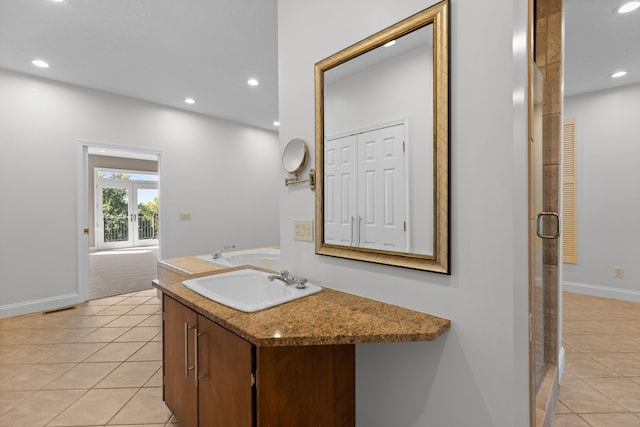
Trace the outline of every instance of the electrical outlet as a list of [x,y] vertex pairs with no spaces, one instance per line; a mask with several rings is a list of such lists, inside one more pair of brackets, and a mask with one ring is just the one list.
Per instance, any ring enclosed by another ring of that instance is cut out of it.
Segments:
[[294,220],[294,240],[298,241],[302,241],[313,242],[313,220]]
[[185,211],[179,213],[179,217],[180,221],[191,221],[191,212]]
[[624,268],[622,267],[615,267],[614,270],[614,277],[620,279],[624,278]]

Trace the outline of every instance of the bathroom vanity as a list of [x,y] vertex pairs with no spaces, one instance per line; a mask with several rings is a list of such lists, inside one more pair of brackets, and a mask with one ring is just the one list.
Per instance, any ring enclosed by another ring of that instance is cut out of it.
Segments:
[[158,278],[153,284],[163,295],[163,359],[165,403],[184,427],[203,426],[355,426],[355,343],[423,341],[435,340],[450,328],[450,320],[326,288],[320,292],[297,300],[253,313],[245,313],[207,299],[182,285],[183,280],[227,272],[235,269],[218,269],[193,257],[159,261]]

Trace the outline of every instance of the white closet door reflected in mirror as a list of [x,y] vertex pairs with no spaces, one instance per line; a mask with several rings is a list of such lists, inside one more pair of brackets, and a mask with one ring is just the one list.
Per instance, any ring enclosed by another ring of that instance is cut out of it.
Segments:
[[404,150],[404,124],[399,124],[340,137],[328,138],[325,142],[325,157],[325,243],[363,248],[407,252],[409,240],[407,226],[407,196],[406,175],[407,163]]

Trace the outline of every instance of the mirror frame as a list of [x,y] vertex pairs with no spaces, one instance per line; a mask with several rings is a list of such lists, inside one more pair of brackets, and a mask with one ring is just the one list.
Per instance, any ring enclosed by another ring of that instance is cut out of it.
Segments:
[[[449,31],[448,0],[444,0],[357,43],[315,64],[315,157],[317,178],[316,189],[316,254],[318,254],[447,274],[450,274],[449,211],[450,204],[449,137]],[[433,200],[434,217],[433,232],[433,255],[426,255],[359,248],[354,248],[324,243],[324,72],[395,39],[429,24],[433,24],[434,74],[433,91],[434,113],[433,118],[434,144],[433,169],[434,177]]]

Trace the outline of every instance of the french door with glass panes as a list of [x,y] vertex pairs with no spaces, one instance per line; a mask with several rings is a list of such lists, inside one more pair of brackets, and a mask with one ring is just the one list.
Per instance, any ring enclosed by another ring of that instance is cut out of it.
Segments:
[[[158,218],[157,211],[158,189],[157,182],[128,182],[124,180],[106,180],[99,180],[96,189],[96,244],[98,250],[157,245],[158,243]],[[149,206],[155,206],[157,209],[150,209]]]

